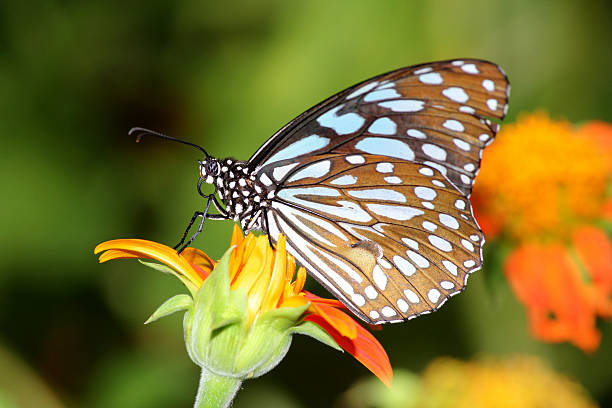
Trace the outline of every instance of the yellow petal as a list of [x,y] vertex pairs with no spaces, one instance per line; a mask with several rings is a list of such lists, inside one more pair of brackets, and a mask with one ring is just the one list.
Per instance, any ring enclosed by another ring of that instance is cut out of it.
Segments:
[[257,237],[257,248],[262,247],[265,254],[264,262],[259,270],[249,270],[247,265],[240,274],[249,274],[254,281],[254,282],[248,295],[248,310],[250,321],[252,321],[258,314],[270,283],[272,273],[272,269],[274,261],[274,254],[265,236]]
[[177,253],[174,249],[162,244],[150,241],[138,239],[118,239],[104,242],[98,245],[94,250],[95,254],[105,251],[110,251],[110,254],[104,254],[100,256],[100,262],[104,262],[113,259],[128,257],[135,257],[155,260],[165,264],[181,275],[185,277],[191,282],[198,287],[202,286],[203,279],[191,266],[188,261]]
[[286,286],[287,266],[287,254],[285,244],[285,236],[280,234],[276,247],[273,267],[271,273],[270,282],[268,287],[265,292],[264,298],[262,302],[261,311],[264,312],[276,307]]

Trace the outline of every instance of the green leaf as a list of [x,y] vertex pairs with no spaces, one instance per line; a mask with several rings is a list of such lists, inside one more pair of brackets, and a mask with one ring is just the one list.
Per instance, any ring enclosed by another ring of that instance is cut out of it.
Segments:
[[328,333],[320,326],[310,321],[306,321],[301,324],[291,329],[291,333],[306,335],[311,337],[339,351],[344,352],[344,351],[337,343],[329,333]]
[[193,303],[193,299],[189,295],[185,294],[179,294],[167,300],[146,320],[144,324],[148,324],[157,320],[160,318],[164,317],[179,311],[187,310],[192,307]]
[[503,269],[505,260],[508,255],[513,249],[511,243],[503,239],[498,239],[491,242],[487,242],[484,247],[484,257],[483,267],[484,281],[488,296],[495,303],[499,302],[498,295],[507,284]]

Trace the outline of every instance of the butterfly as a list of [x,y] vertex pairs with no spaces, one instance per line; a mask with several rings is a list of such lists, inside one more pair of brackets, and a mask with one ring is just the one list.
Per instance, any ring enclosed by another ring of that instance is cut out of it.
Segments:
[[[197,145],[141,128],[131,129],[130,134],[159,136],[197,147],[206,155],[199,163],[198,193],[207,199],[205,210],[196,212],[177,247],[188,245],[201,230],[205,219],[230,219],[240,223],[244,231],[261,230],[268,234],[272,246],[281,234],[285,235],[287,249],[308,272],[356,315],[369,324],[404,321],[436,310],[450,297],[463,290],[469,275],[481,267],[484,237],[473,215],[469,198],[484,148],[493,141],[500,126],[491,119],[502,120],[507,112],[510,87],[506,74],[498,65],[482,60],[464,59],[427,63],[398,69],[367,80],[338,93],[298,116],[278,131],[259,148],[248,161],[214,158]],[[184,245],[188,231],[199,217],[199,231]],[[211,184],[215,191],[209,195],[202,192],[203,184]],[[209,212],[212,203],[219,213]]]

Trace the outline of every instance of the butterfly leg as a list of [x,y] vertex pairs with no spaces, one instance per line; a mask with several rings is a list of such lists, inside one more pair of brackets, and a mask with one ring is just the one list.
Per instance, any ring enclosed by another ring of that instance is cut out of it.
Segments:
[[[189,223],[178,244],[173,247],[174,249],[181,248],[176,251],[180,253],[193,242],[194,239],[201,233],[205,219],[227,219],[223,215],[217,214],[208,214],[211,204],[214,200],[214,196],[208,196],[208,198],[205,209],[204,211],[195,211]],[[200,222],[197,230],[191,237],[188,242],[183,245],[188,234],[192,227],[194,223],[199,216],[200,218]]]
[[[203,220],[204,218],[204,212],[200,211],[195,211],[190,221],[179,242],[174,246],[173,245],[173,249],[177,250],[178,253],[182,252],[183,250],[187,245],[183,247],[181,247],[185,241],[186,238],[189,232],[195,221],[198,217],[202,217]],[[177,248],[182,248],[178,251]],[[192,242],[193,238],[189,241]]]
[[269,244],[272,249],[275,250],[275,245],[273,244],[270,232],[268,219],[267,216],[267,211],[264,211],[263,215],[263,219],[265,226],[265,230],[267,233]]

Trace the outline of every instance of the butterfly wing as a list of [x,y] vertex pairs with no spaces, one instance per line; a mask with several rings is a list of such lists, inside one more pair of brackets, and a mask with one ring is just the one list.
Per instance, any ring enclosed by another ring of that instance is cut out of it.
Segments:
[[483,236],[472,215],[468,198],[478,169],[483,148],[494,139],[498,126],[488,118],[502,119],[506,112],[509,86],[503,70],[491,63],[475,60],[439,62],[401,69],[371,79],[339,93],[301,115],[275,134],[248,162],[256,177],[269,186],[271,207],[265,209],[263,223],[274,240],[281,233],[287,236],[288,249],[311,274],[364,320],[373,323],[404,320],[437,309],[447,297],[457,293],[464,287],[468,274],[480,267]]
[[495,64],[479,60],[452,60],[419,65],[390,72],[360,83],[337,94],[300,115],[272,136],[249,160],[250,167],[258,173],[273,171],[302,157],[344,148],[365,152],[374,150],[360,147],[378,143],[374,138],[357,145],[358,140],[370,136],[382,136],[399,140],[410,147],[413,153],[403,156],[413,161],[426,164],[437,169],[468,197],[478,169],[482,149],[492,141],[498,129],[497,123],[492,123],[488,118],[503,119],[506,113],[510,87],[505,73]]

